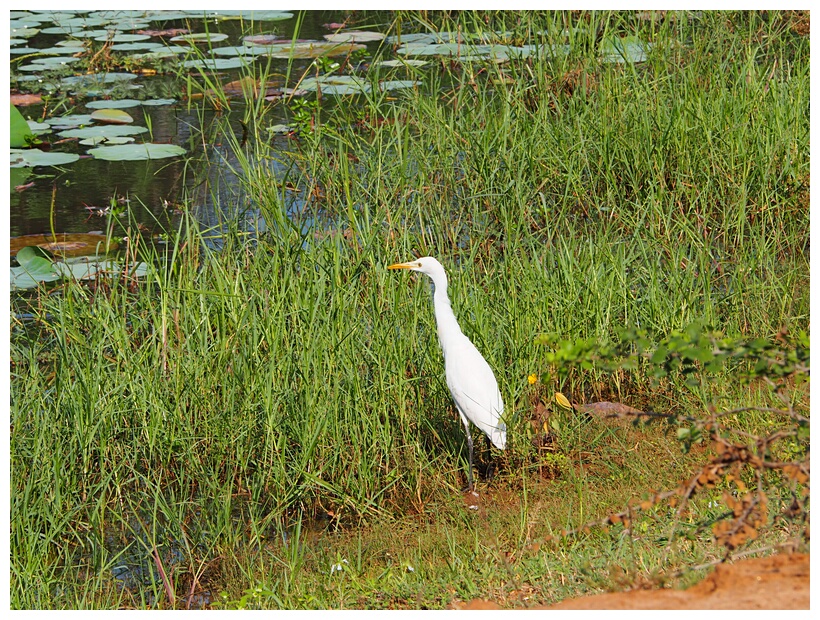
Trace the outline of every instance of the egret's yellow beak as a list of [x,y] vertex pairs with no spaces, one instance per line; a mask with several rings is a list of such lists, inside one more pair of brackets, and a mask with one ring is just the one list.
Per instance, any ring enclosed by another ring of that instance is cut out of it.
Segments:
[[417,266],[414,262],[407,262],[405,263],[399,263],[390,265],[386,268],[389,270],[407,269],[411,269]]

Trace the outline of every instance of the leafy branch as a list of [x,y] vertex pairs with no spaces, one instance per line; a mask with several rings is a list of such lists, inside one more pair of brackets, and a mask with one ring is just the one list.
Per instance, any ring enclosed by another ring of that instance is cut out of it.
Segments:
[[[636,421],[662,420],[678,425],[677,438],[687,452],[693,444],[709,440],[714,449],[706,462],[675,489],[654,492],[646,500],[630,502],[624,510],[561,533],[562,537],[573,536],[596,527],[606,528],[619,524],[629,533],[638,515],[664,502],[676,512],[670,540],[696,537],[709,528],[715,541],[726,549],[724,560],[749,551],[736,551],[757,539],[764,528],[771,527],[775,521],[787,521],[802,526],[801,533],[789,543],[793,548],[807,541],[810,489],[809,418],[795,411],[786,389],[809,379],[809,339],[802,330],[794,339],[781,332],[775,340],[728,338],[694,325],[671,335],[653,349],[646,334],[635,330],[623,330],[620,343],[603,347],[590,340],[561,341],[545,336],[538,341],[553,347],[547,360],[561,369],[559,375],[577,367],[583,370],[600,369],[607,371],[643,368],[657,380],[682,374],[687,382],[700,381],[705,373],[716,373],[729,369],[747,380],[759,379],[769,386],[781,407],[752,406],[721,410],[709,405],[707,417],[641,411],[618,403],[571,404],[562,393],[556,394],[556,402],[577,411],[602,417],[632,418]],[[677,527],[693,497],[700,491],[723,488],[722,501],[727,509],[715,518],[702,518],[695,528],[680,532]],[[726,418],[749,411],[784,416],[787,422],[769,433],[760,435],[734,428],[725,422]],[[779,512],[770,517],[769,497],[784,491],[787,498]],[[789,442],[783,451],[789,458],[783,460],[772,457],[775,448]]]

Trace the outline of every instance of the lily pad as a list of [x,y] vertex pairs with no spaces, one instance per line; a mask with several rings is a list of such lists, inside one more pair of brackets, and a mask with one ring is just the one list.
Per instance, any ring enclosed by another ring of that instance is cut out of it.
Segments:
[[324,35],[324,38],[329,41],[337,43],[360,43],[378,41],[384,40],[385,36],[383,33],[371,31],[347,31]]
[[60,130],[69,129],[86,125],[91,124],[93,121],[90,114],[73,114],[60,117],[52,117],[43,121],[56,130]]
[[111,50],[122,52],[129,51],[144,51],[149,53],[152,51],[162,51],[164,48],[164,44],[148,41],[143,42],[123,43],[118,43],[111,46]]
[[[331,95],[344,95],[366,93],[371,91],[371,83],[363,77],[348,75],[324,76],[317,78],[307,78],[301,82],[300,87],[308,91],[320,91],[324,94]],[[414,87],[422,82],[411,80],[390,80],[378,83],[378,87],[382,91]]]
[[96,29],[92,30],[85,30],[72,33],[72,36],[82,39],[92,39],[101,36],[105,36],[112,33],[109,29]]
[[214,33],[206,32],[204,33],[195,33],[180,35],[171,38],[169,42],[180,43],[186,43],[190,44],[197,43],[213,43],[223,41],[228,39],[228,35],[223,33]]
[[293,126],[285,124],[276,124],[268,127],[267,130],[269,133],[283,135],[288,134],[295,129]]
[[112,124],[129,124],[134,122],[134,119],[127,113],[119,109],[103,108],[94,111],[91,116],[96,121]]
[[[118,276],[123,272],[124,265],[118,261],[105,260],[101,261],[85,258],[75,258],[60,262],[54,262],[45,258],[38,265],[36,269],[22,266],[10,268],[10,280],[12,289],[29,289],[34,288],[41,282],[55,281],[62,278],[80,280],[95,279],[99,277]],[[144,277],[149,273],[150,267],[147,263],[140,262],[128,265],[128,276],[133,277]]]
[[306,78],[299,84],[300,88],[311,92],[319,90],[323,93],[328,94],[345,94],[369,92],[370,88],[370,82],[362,77],[351,75],[335,75],[331,76],[322,76],[318,78]]
[[115,28],[119,31],[138,30],[146,29],[150,27],[150,22],[128,19],[124,19],[122,20],[114,21],[110,23],[110,26]]
[[70,153],[54,152],[44,152],[38,149],[12,149],[10,153],[10,166],[13,168],[43,166],[57,166],[75,162],[80,159],[79,155]]
[[293,13],[284,11],[272,10],[263,11],[255,10],[218,10],[216,11],[208,11],[208,17],[225,20],[230,19],[242,19],[246,21],[281,21],[289,19],[293,17]]
[[235,58],[214,58],[186,61],[182,63],[182,67],[186,69],[209,69],[213,71],[218,71],[239,68],[247,65],[249,60],[240,56]]
[[136,34],[118,33],[112,36],[105,36],[95,37],[94,40],[102,42],[123,43],[145,41],[150,39],[150,35]]
[[72,50],[72,49],[60,46],[56,46],[48,48],[41,48],[32,50],[32,52],[41,55],[64,55],[73,51],[80,51],[78,50]]
[[82,48],[85,46],[85,42],[81,40],[75,39],[66,39],[56,43],[55,46],[62,48]]
[[190,51],[179,46],[173,46],[173,48],[167,47],[144,53],[136,53],[128,57],[133,60],[144,61],[163,60],[177,57],[180,54]]
[[10,283],[12,289],[29,289],[34,288],[41,282],[49,282],[61,278],[54,268],[50,255],[45,251],[35,246],[22,248],[17,254],[19,266],[10,268]]
[[378,86],[381,91],[386,91],[403,89],[408,88],[412,88],[418,85],[422,85],[420,81],[412,80],[387,80],[378,83]]
[[136,107],[142,104],[139,100],[129,99],[123,99],[119,100],[101,100],[86,102],[86,107],[90,109],[123,109]]
[[[25,72],[36,73],[40,73],[52,71],[58,71],[67,66],[67,63],[56,62],[52,63],[48,62],[34,62],[34,58],[31,64],[21,65],[17,67],[17,70]],[[35,59],[38,60],[45,60],[50,57],[45,57],[42,59]]]
[[26,20],[13,20],[9,22],[9,28],[16,30],[30,28],[38,28],[40,24],[38,22]]
[[[123,263],[109,260],[103,261],[97,261],[86,259],[71,260],[73,261],[58,262],[54,263],[54,269],[62,277],[68,279],[72,278],[78,280],[94,279],[101,275],[112,276],[117,276],[121,274],[123,270]],[[149,265],[143,262],[129,265],[128,274],[133,277],[143,277],[147,275],[149,271]]]
[[335,43],[327,41],[309,41],[305,42],[298,42],[294,44],[274,45],[265,54],[274,58],[286,59],[290,57],[304,59],[315,58],[322,56],[343,56],[358,50],[366,49],[365,45],[352,43]]
[[140,21],[169,21],[185,19],[191,17],[203,17],[203,11],[181,11],[159,10],[109,10],[107,11],[96,11],[94,14],[107,19],[116,20],[123,20],[127,18]]
[[396,50],[397,54],[417,56],[444,56],[464,60],[507,60],[511,58],[525,58],[531,55],[535,49],[529,46],[520,47],[505,45],[474,45],[455,42],[432,44],[420,41],[407,43]]
[[98,159],[109,161],[132,161],[154,159],[160,159],[182,155],[186,152],[185,149],[179,146],[170,144],[160,144],[146,143],[144,144],[131,144],[125,145],[105,146],[89,149],[88,154]]
[[215,48],[212,53],[221,56],[243,56],[253,59],[256,55],[263,54],[268,51],[268,48],[264,46],[254,45],[245,45],[241,46],[230,46]]
[[18,37],[26,39],[34,36],[40,32],[40,30],[36,28],[31,28],[22,27],[18,28],[12,28],[10,31],[10,36],[14,38]]
[[397,44],[405,45],[410,43],[427,44],[434,44],[454,42],[463,42],[466,40],[463,34],[459,32],[431,32],[427,33],[418,33],[402,34],[401,36],[393,35],[387,37],[386,42],[393,44]]
[[120,126],[105,125],[101,126],[94,126],[68,130],[59,132],[59,136],[66,138],[77,138],[81,139],[97,137],[131,136],[147,132],[148,128],[137,126]]
[[79,144],[84,146],[111,145],[129,144],[135,141],[135,137],[123,136],[115,136],[111,137],[95,136],[96,137],[87,138],[79,141]]
[[396,49],[396,53],[404,55],[425,56],[455,56],[474,55],[476,46],[470,46],[459,42],[437,43],[431,43],[423,40],[408,42]]
[[637,36],[631,35],[624,37],[611,37],[603,40],[600,47],[601,61],[609,63],[638,63],[646,60],[649,52],[652,48],[652,44],[644,41]]
[[176,103],[176,99],[153,99],[149,100],[145,100],[141,102],[143,106],[159,106],[172,105]]
[[379,63],[379,66],[382,66],[391,68],[407,66],[414,67],[419,67],[424,66],[429,64],[429,61],[408,58],[406,59],[402,58],[400,59],[396,59],[383,61]]
[[243,37],[243,42],[247,45],[253,46],[254,45],[260,45],[265,46],[275,44],[281,44],[284,40],[275,34],[260,34],[258,35],[250,35]]
[[270,101],[278,101],[285,97],[293,98],[294,97],[302,97],[310,92],[305,89],[299,88],[295,89],[289,88],[283,88],[285,89],[270,91],[266,91],[269,93],[265,96],[265,100]]
[[52,255],[49,251],[38,246],[24,246],[17,251],[17,260],[19,265],[25,268],[29,271],[51,271],[52,259]]
[[[12,255],[22,251],[31,246],[25,253],[30,253],[31,249],[38,250],[44,250],[47,254],[39,254],[51,259],[51,253],[64,257],[88,256],[117,249],[118,245],[114,240],[107,240],[106,235],[99,233],[57,233],[56,238],[49,234],[37,234],[14,237],[10,238],[10,250]],[[18,262],[23,263],[18,256]]]
[[32,133],[39,135],[50,132],[52,130],[51,126],[46,123],[42,123],[34,121],[29,120],[27,123]]

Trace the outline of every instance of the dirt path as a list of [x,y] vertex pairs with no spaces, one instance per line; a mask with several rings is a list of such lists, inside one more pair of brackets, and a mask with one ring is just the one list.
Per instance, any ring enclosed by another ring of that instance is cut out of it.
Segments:
[[[602,594],[566,600],[554,605],[535,609],[745,609],[809,609],[810,597],[810,556],[806,554],[785,554],[739,561],[731,565],[720,565],[703,581],[686,590],[640,590]],[[465,605],[462,609],[500,609],[495,603],[477,599]]]

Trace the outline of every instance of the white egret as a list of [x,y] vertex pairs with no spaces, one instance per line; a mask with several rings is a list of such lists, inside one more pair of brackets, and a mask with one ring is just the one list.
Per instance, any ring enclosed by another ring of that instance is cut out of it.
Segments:
[[503,413],[503,403],[493,371],[474,345],[462,332],[454,314],[447,293],[447,277],[443,266],[434,257],[424,257],[412,261],[390,265],[388,269],[406,269],[423,273],[432,279],[434,286],[434,306],[438,335],[445,362],[446,381],[465,428],[469,450],[468,491],[473,491],[472,469],[473,465],[473,443],[469,426],[470,421],[484,432],[496,447],[503,450],[506,445],[506,426],[501,417]]

